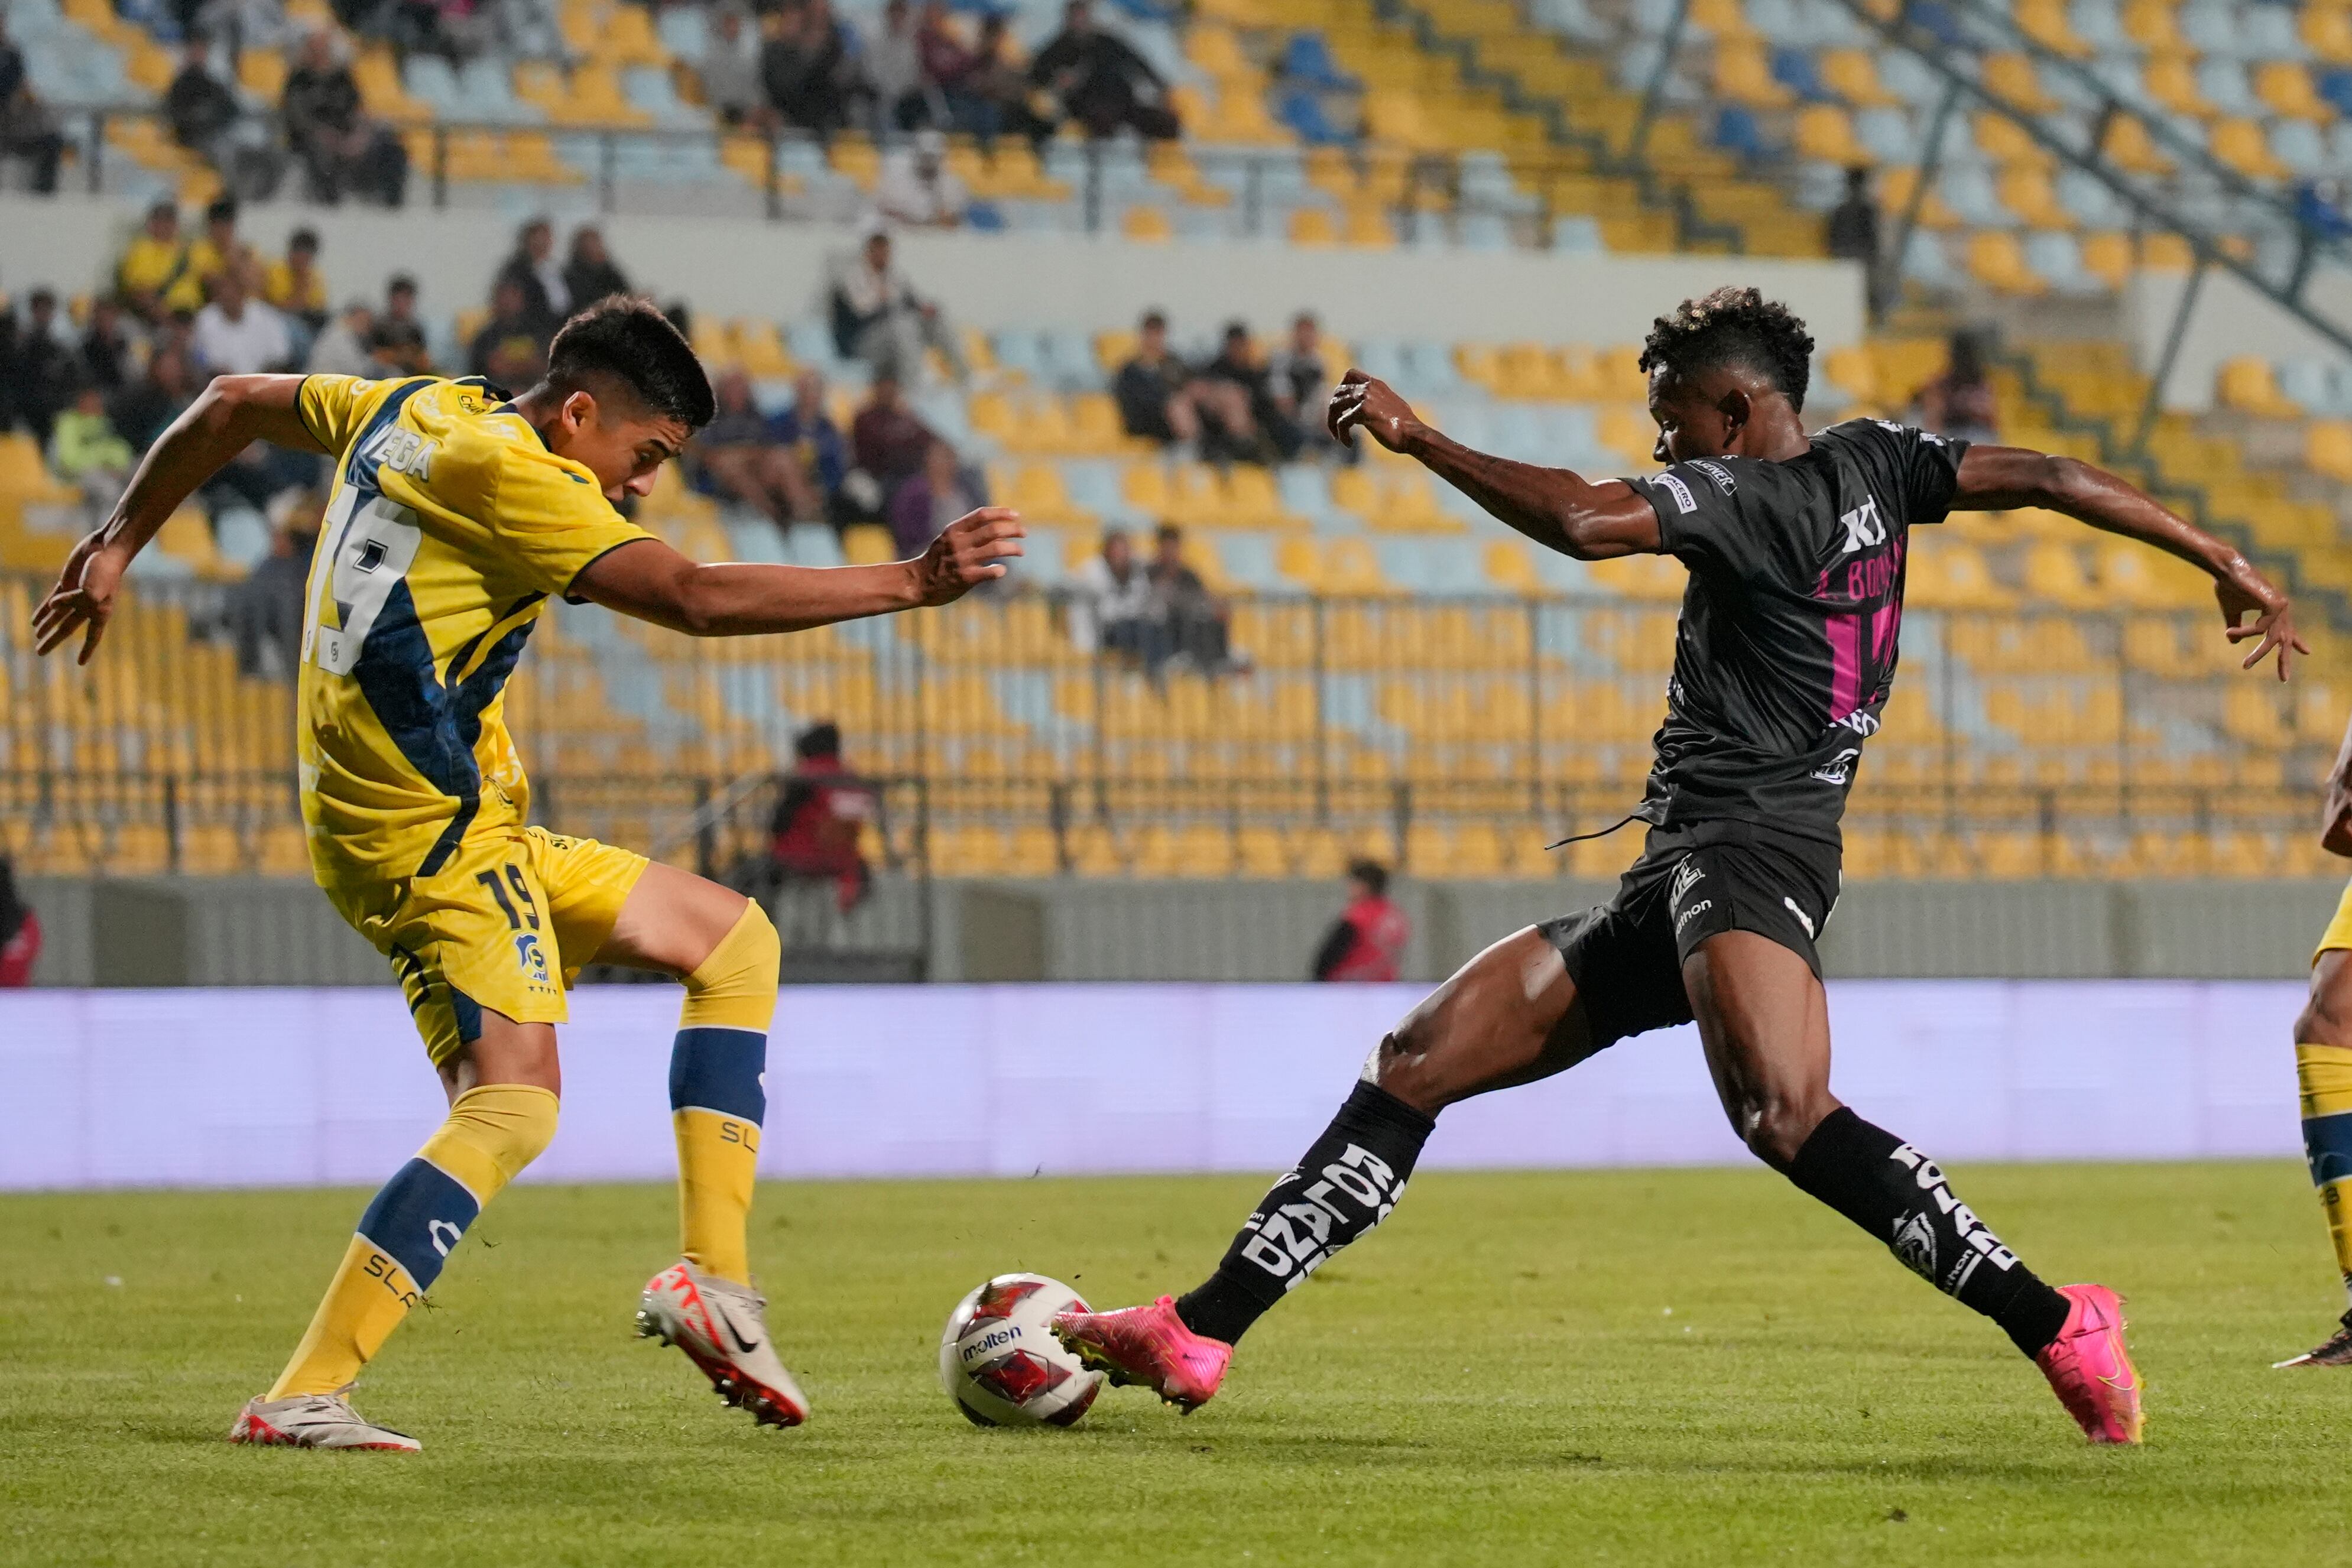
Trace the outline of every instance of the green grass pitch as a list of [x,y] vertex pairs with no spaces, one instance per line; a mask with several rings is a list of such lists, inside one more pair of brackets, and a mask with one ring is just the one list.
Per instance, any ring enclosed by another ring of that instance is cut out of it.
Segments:
[[992,1272],[1029,1268],[1069,1280],[1097,1304],[1125,1303],[1196,1279],[1263,1184],[1236,1178],[769,1185],[755,1215],[755,1251],[780,1338],[816,1406],[809,1427],[778,1434],[721,1406],[680,1355],[630,1337],[635,1289],[672,1255],[675,1198],[659,1186],[520,1187],[493,1207],[366,1380],[361,1408],[425,1440],[419,1458],[234,1449],[220,1439],[241,1400],[263,1388],[297,1335],[365,1197],[354,1191],[14,1197],[0,1200],[0,1563],[50,1563],[516,1564],[1292,1563],[2284,1563],[2341,1561],[2351,1534],[2352,1371],[2275,1373],[2268,1363],[2315,1342],[2342,1305],[2301,1170],[2280,1164],[1958,1169],[1958,1190],[2050,1278],[2107,1280],[2128,1293],[2151,1415],[2145,1450],[2092,1451],[1999,1332],[1932,1291],[1838,1219],[1761,1171],[1422,1176],[1391,1223],[1297,1293],[1251,1335],[1219,1400],[1184,1419],[1135,1390],[1108,1390],[1076,1430],[972,1429],[936,1386],[935,1336],[958,1296]]

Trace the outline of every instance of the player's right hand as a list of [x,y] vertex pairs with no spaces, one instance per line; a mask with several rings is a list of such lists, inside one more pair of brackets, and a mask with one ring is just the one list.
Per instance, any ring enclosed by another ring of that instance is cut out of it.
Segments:
[[952,602],[979,583],[1007,575],[1009,559],[1024,553],[1021,540],[1026,536],[1016,511],[1009,507],[981,507],[949,525],[916,562],[920,601],[930,608]]
[[1409,428],[1418,423],[1409,404],[1383,382],[1358,369],[1349,368],[1334,388],[1327,413],[1327,425],[1332,436],[1345,445],[1353,445],[1351,432],[1360,427],[1387,450],[1402,453]]
[[87,535],[76,544],[62,569],[57,583],[36,609],[33,621],[37,654],[47,655],[71,636],[77,629],[87,628],[76,663],[86,665],[96,651],[113,612],[116,591],[130,560],[130,552],[118,543],[110,543],[103,528]]

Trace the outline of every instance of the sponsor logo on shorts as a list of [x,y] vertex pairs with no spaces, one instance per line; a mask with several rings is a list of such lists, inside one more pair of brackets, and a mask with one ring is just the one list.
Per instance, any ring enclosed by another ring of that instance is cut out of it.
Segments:
[[1695,513],[1697,508],[1696,498],[1687,486],[1676,475],[1662,474],[1656,476],[1654,483],[1674,497],[1679,512],[1685,515]]
[[1676,916],[1674,928],[1677,937],[1691,920],[1712,907],[1712,899],[1701,899],[1683,911]]
[[1809,938],[1813,938],[1816,935],[1815,924],[1797,904],[1791,896],[1784,895],[1783,903],[1786,909],[1794,915],[1803,927]]
[[1842,747],[1827,764],[1813,772],[1811,776],[1814,779],[1843,787],[1850,782],[1853,764],[1862,753],[1858,747]]
[[1670,906],[1678,904],[1685,895],[1705,874],[1694,857],[1686,855],[1678,864],[1669,886],[1668,900]]

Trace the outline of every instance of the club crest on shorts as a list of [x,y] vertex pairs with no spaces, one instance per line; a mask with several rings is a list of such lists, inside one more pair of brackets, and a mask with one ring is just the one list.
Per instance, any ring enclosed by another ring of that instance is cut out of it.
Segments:
[[1678,863],[1669,886],[1668,900],[1669,906],[1678,906],[1690,888],[1704,877],[1704,873],[1694,856],[1686,856]]
[[512,936],[520,966],[529,982],[541,986],[550,985],[550,974],[546,957],[537,933],[522,932]]

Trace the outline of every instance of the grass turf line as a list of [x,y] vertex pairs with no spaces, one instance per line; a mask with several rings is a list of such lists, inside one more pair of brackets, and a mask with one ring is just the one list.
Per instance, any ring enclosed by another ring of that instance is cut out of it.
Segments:
[[2105,1280],[2126,1292],[2152,1415],[2144,1451],[2092,1451],[1999,1331],[1934,1292],[1843,1222],[1761,1171],[1423,1175],[1392,1220],[1292,1296],[1243,1345],[1225,1394],[1188,1419],[1134,1390],[1108,1390],[1075,1431],[972,1429],[936,1386],[935,1339],[955,1300],[990,1273],[1028,1268],[1067,1279],[1097,1305],[1127,1303],[1197,1279],[1263,1185],[1248,1178],[766,1185],[753,1247],[783,1354],[815,1403],[812,1426],[778,1434],[721,1406],[681,1356],[628,1335],[639,1282],[674,1255],[674,1195],[665,1186],[521,1186],[500,1197],[366,1379],[362,1411],[425,1439],[417,1458],[234,1449],[220,1437],[290,1349],[366,1196],[353,1191],[0,1197],[0,1560],[11,1564],[352,1562],[448,1564],[813,1563],[2314,1563],[2341,1555],[2343,1456],[2352,1372],[2271,1372],[2268,1363],[2317,1341],[2341,1307],[2303,1172],[2280,1164],[1962,1169],[1958,1188],[2045,1278]]

